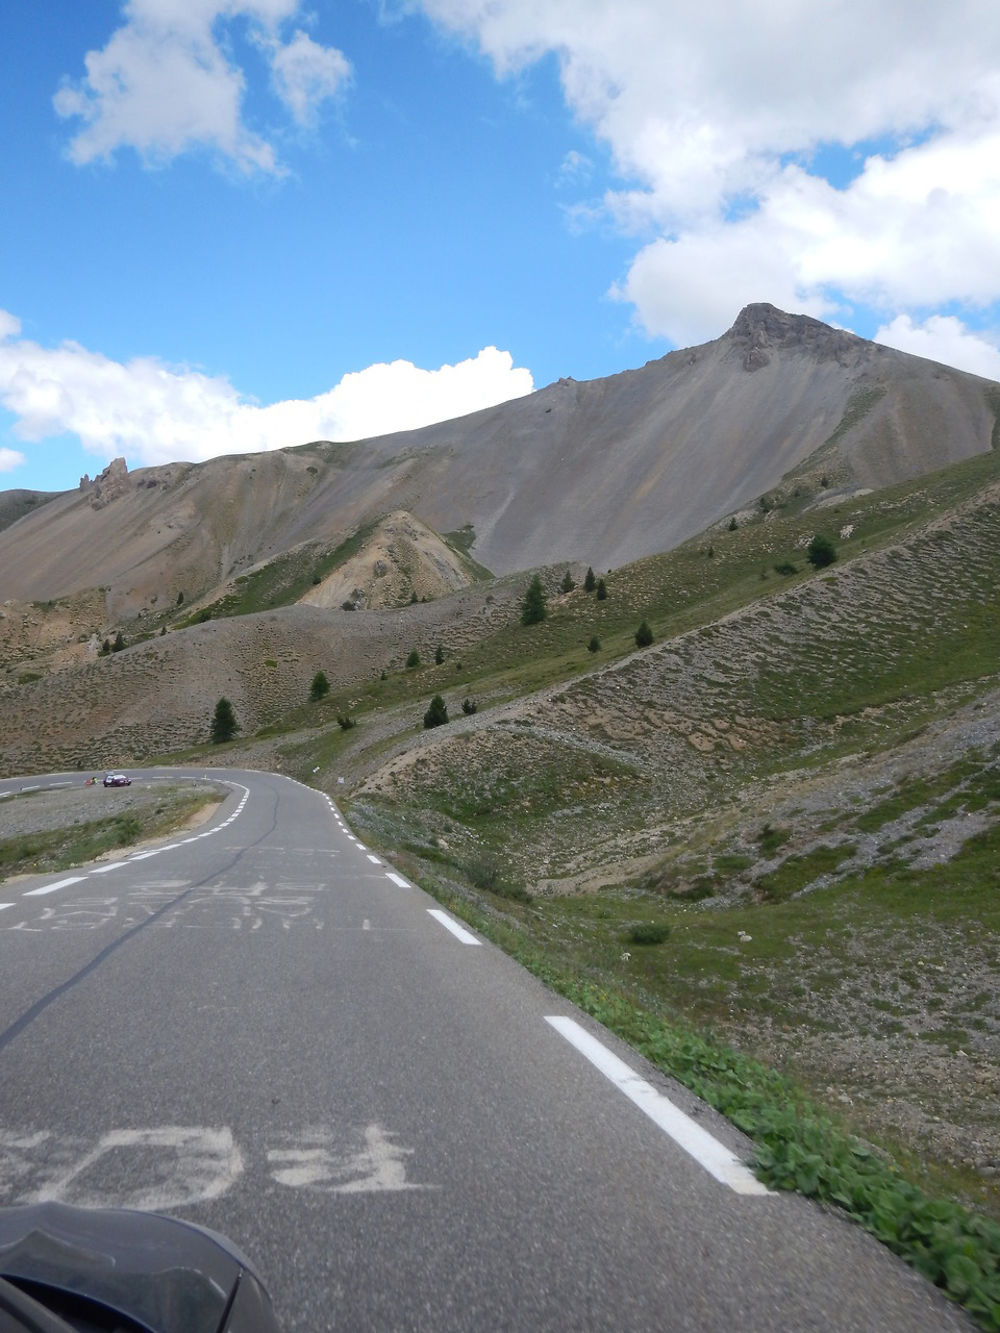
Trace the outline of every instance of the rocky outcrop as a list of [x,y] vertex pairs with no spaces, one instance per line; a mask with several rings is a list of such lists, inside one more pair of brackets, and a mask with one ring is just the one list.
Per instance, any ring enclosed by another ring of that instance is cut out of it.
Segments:
[[774,351],[802,351],[820,360],[833,359],[845,366],[856,364],[874,345],[842,329],[835,328],[809,316],[788,314],[767,303],[756,303],[744,307],[725,337],[731,340],[741,353],[743,368],[750,373],[769,364]]

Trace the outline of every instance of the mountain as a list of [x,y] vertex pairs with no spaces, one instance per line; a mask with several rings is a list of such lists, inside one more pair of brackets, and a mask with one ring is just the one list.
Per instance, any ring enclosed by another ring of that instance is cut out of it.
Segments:
[[388,513],[405,512],[437,534],[464,533],[464,549],[497,575],[575,559],[605,570],[668,549],[784,485],[804,484],[848,493],[905,480],[989,450],[997,431],[1000,385],[883,347],[814,320],[762,304],[746,307],[723,337],[605,379],[580,383],[565,379],[521,399],[427,428],[346,444],[319,442],[280,451],[129,470],[121,459],[76,491],[49,498],[0,531],[0,600],[47,601],[103,587],[109,624],[183,596],[189,602],[219,594],[231,581],[278,559],[322,562],[365,525]]

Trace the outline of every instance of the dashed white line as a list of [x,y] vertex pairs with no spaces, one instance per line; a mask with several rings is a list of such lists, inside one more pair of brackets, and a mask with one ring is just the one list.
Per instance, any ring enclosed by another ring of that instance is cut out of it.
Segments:
[[436,919],[462,943],[470,945],[481,945],[481,941],[474,936],[446,913],[439,909],[427,909],[430,915]]
[[63,888],[82,881],[86,876],[73,876],[43,887],[27,891],[24,896],[43,896],[51,893]]
[[395,873],[389,872],[387,874],[387,878],[399,887],[408,889],[412,887],[407,880]]
[[368,854],[367,859],[372,863],[376,865],[381,865],[382,863],[380,859],[376,856],[372,854]]
[[127,864],[124,860],[118,862],[110,863],[99,866],[92,867],[88,874],[103,874],[118,869]]
[[16,904],[9,902],[0,902],[0,910],[13,907]]
[[665,1096],[654,1088],[573,1019],[559,1016],[547,1016],[546,1021],[566,1039],[686,1152],[717,1180],[739,1194],[762,1195],[771,1193],[736,1155],[680,1110]]

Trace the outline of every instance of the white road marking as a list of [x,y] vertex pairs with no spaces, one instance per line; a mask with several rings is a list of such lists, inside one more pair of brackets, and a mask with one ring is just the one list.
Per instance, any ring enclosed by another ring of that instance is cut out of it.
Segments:
[[408,889],[412,887],[407,880],[406,880],[401,876],[392,872],[387,872],[387,878],[399,887]]
[[135,854],[129,858],[129,863],[148,859],[159,854],[160,849],[156,849]]
[[415,1151],[393,1143],[395,1135],[382,1129],[378,1124],[370,1124],[363,1130],[364,1146],[359,1151],[345,1152],[336,1145],[329,1131],[318,1129],[306,1132],[293,1147],[268,1150],[267,1155],[272,1177],[277,1183],[294,1188],[304,1188],[326,1193],[346,1194],[434,1189],[435,1186],[414,1183],[406,1180],[405,1159]]
[[86,876],[72,876],[44,887],[33,890],[27,891],[24,896],[43,896],[81,881]]
[[24,1198],[24,1202],[62,1201],[85,1207],[118,1207],[159,1211],[217,1198],[226,1193],[244,1171],[243,1158],[229,1128],[165,1126],[148,1129],[114,1130],[104,1134],[93,1149],[76,1160],[59,1164],[42,1185]]
[[382,863],[380,859],[376,856],[372,854],[368,854],[367,859],[371,862],[376,865],[381,865]]
[[2,902],[0,905],[0,910],[13,907],[16,904],[9,902]]
[[481,941],[474,936],[446,913],[439,909],[427,909],[430,915],[436,919],[462,943],[472,945],[481,945]]
[[546,1021],[568,1041],[674,1141],[717,1180],[739,1194],[764,1195],[771,1193],[739,1158],[638,1075],[624,1062],[570,1017],[547,1016]]
[[104,865],[90,868],[89,874],[103,874],[122,867],[128,863],[121,861],[120,862],[110,863]]

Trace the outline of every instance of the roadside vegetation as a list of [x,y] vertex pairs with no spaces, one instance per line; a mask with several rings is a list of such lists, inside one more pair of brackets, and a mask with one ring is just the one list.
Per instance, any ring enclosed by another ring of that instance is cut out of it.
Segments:
[[[14,876],[57,872],[92,861],[110,852],[163,836],[192,822],[207,805],[216,805],[221,797],[208,791],[174,790],[164,784],[150,800],[135,787],[126,793],[116,789],[122,807],[111,814],[90,819],[84,818],[67,827],[46,827],[47,819],[40,811],[38,819],[5,819],[4,815],[25,801],[39,807],[46,803],[46,792],[28,793],[5,798],[0,804],[0,831],[14,822],[27,825],[32,830],[13,836],[0,838],[0,883]],[[106,794],[94,787],[95,804]]]

